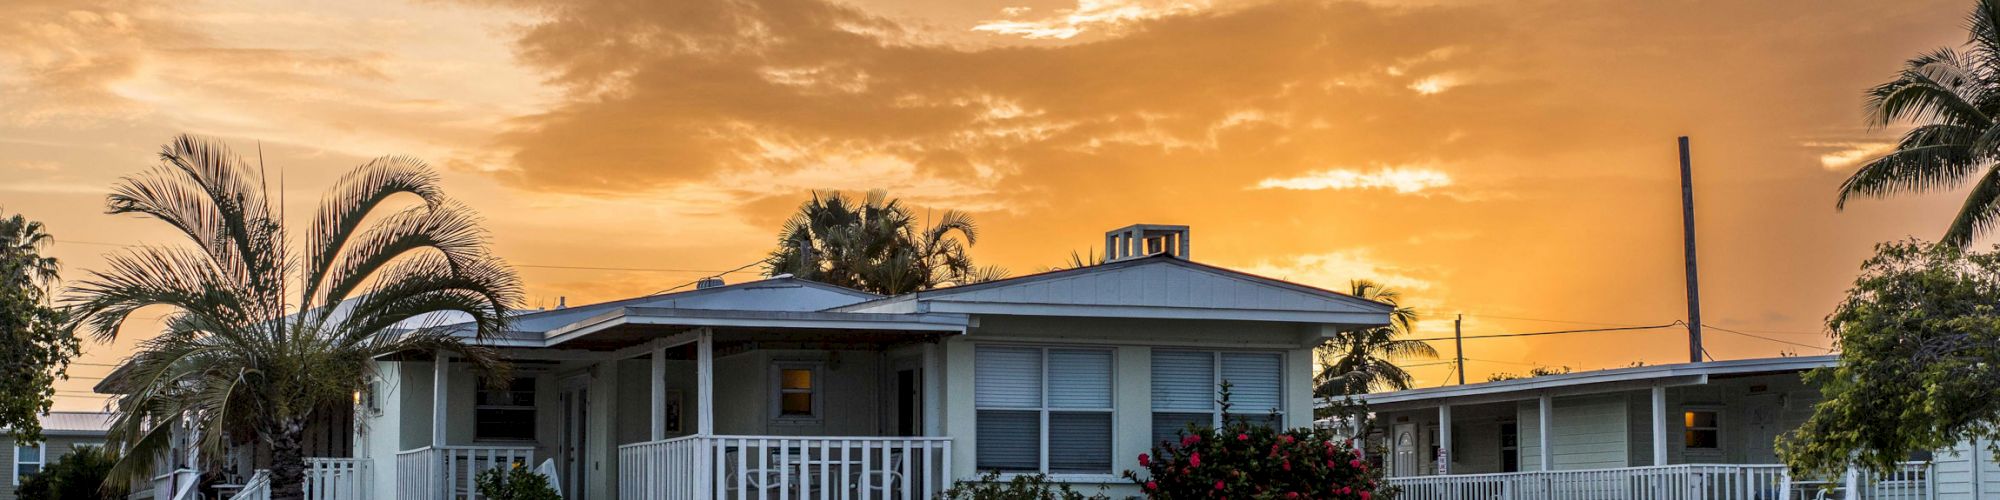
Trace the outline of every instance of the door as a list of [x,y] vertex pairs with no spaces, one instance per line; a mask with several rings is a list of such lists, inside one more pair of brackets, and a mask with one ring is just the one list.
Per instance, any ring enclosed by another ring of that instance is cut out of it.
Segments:
[[1782,431],[1779,420],[1783,410],[1782,397],[1778,394],[1767,393],[1749,395],[1744,399],[1747,416],[1743,450],[1745,455],[1740,463],[1778,463],[1775,451],[1775,441]]
[[1397,424],[1394,431],[1392,459],[1393,477],[1410,477],[1419,475],[1420,460],[1418,455],[1417,430],[1415,424]]
[[586,498],[585,488],[588,463],[585,455],[589,428],[588,421],[588,384],[578,383],[565,388],[560,394],[562,418],[558,455],[558,465],[559,479],[565,498],[581,500]]
[[896,369],[893,383],[895,395],[894,399],[896,420],[895,430],[897,436],[918,436],[923,434],[922,395],[922,382],[919,370],[912,368]]

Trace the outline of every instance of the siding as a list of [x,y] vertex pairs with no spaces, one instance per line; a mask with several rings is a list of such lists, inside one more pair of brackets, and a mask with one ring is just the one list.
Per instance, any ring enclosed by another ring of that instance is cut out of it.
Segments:
[[[1622,394],[1555,398],[1553,402],[1555,419],[1551,422],[1554,470],[1568,470],[1625,467],[1628,459],[1627,434],[1627,400]],[[1525,401],[1518,404],[1523,470],[1540,470],[1540,439],[1538,402]]]
[[[77,445],[102,445],[105,439],[101,436],[61,436],[45,434],[45,464],[51,463],[70,452]],[[15,488],[20,480],[15,475],[17,470],[14,460],[15,442],[9,437],[0,436],[0,440],[5,442],[5,451],[0,453],[0,461],[5,463],[5,471],[0,473],[6,477],[7,483],[0,483],[0,500],[15,500]]]
[[[1980,439],[1976,444],[1963,442],[1949,449],[1935,454],[1935,486],[1939,500],[1951,500],[1977,498],[2000,498],[2000,466],[1987,448],[1994,443]],[[1979,470],[1975,475],[1972,469],[1976,463]],[[1975,477],[1979,483],[1975,489]]]

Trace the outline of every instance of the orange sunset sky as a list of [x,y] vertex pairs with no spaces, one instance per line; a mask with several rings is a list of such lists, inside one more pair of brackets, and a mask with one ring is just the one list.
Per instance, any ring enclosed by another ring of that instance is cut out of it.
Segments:
[[[177,132],[219,136],[282,176],[290,214],[305,214],[337,174],[378,154],[414,154],[446,170],[447,189],[486,216],[498,250],[527,280],[531,308],[644,294],[762,259],[783,219],[811,189],[884,189],[922,208],[971,210],[983,229],[974,257],[1022,275],[1100,246],[1102,231],[1136,222],[1192,225],[1195,260],[1335,289],[1363,277],[1398,287],[1425,314],[1418,336],[1450,335],[1452,315],[1465,313],[1467,334],[1668,323],[1685,317],[1675,135],[1693,136],[1706,321],[1775,341],[1710,330],[1709,349],[1719,359],[1826,352],[1821,324],[1876,241],[1940,235],[1963,191],[1859,203],[1834,211],[1834,186],[1900,131],[1864,128],[1861,94],[1920,51],[1961,42],[1969,0],[1294,1],[1230,0],[389,0],[285,2],[248,0],[11,0],[0,3],[0,208],[46,222],[69,279],[95,268],[120,245],[175,242],[160,223],[102,215],[103,197],[116,179],[148,168],[159,145]],[[1686,360],[1682,330],[1467,341],[1471,379],[1539,364],[1591,369]],[[149,331],[135,327],[114,345],[93,345],[61,389],[60,408],[100,407],[85,391]],[[1449,365],[1414,367],[1424,385],[1445,383]]]

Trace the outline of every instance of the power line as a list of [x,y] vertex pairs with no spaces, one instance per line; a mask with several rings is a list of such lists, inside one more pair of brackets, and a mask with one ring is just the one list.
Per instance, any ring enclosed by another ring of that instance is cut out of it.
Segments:
[[[1612,332],[1668,328],[1685,325],[1685,321],[1675,321],[1671,323],[1659,325],[1588,329],[1579,329],[1516,333],[1462,336],[1463,339],[1503,338],[1541,336],[1564,334]],[[1414,341],[1433,341],[1452,340],[1456,337],[1439,337],[1435,338],[1403,339]]]
[[1788,341],[1774,338],[1751,334],[1712,325],[1703,325],[1708,328],[1752,338],[1818,350],[1822,349],[1828,352],[1834,352],[1833,348]]
[[762,259],[749,263],[731,270],[697,279],[693,281],[658,291],[647,295],[648,296],[654,296],[664,294],[678,289],[697,284],[706,279],[718,277],[728,274],[740,272],[749,268],[768,262],[770,259]]
[[[662,268],[636,267],[596,266],[551,265],[539,264],[518,264],[511,264],[512,267],[542,269],[565,270],[608,271],[633,272],[692,273],[701,273],[716,276],[744,272],[742,268],[726,271],[710,269]],[[124,244],[108,242],[81,240],[58,240],[63,243],[117,247],[132,247],[147,246],[143,244]]]

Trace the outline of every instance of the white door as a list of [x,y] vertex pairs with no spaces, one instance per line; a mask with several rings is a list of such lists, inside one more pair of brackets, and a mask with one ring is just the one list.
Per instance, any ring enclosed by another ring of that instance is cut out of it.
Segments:
[[1414,424],[1400,424],[1395,426],[1393,435],[1392,470],[1392,477],[1410,477],[1419,475],[1420,458],[1418,454],[1417,429]]
[[1779,420],[1783,411],[1782,398],[1777,394],[1753,394],[1744,399],[1747,410],[1745,440],[1743,448],[1745,455],[1742,459],[1742,463],[1776,463],[1775,441],[1782,431]]
[[559,443],[557,468],[561,476],[560,481],[565,498],[580,500],[585,499],[586,474],[588,467],[585,455],[589,425],[587,420],[588,394],[587,385],[578,384],[559,393],[562,416],[562,429]]

